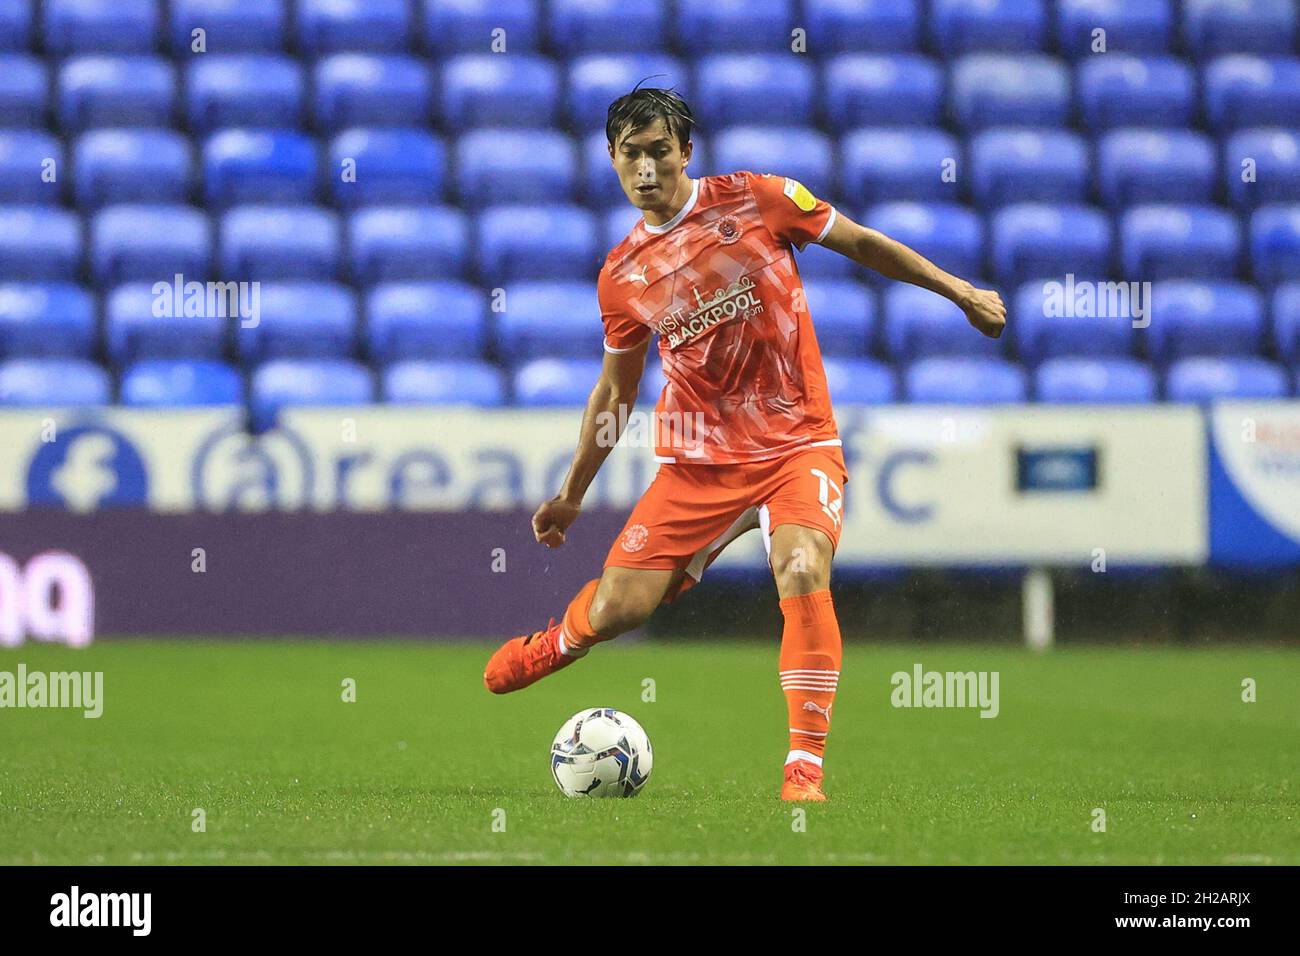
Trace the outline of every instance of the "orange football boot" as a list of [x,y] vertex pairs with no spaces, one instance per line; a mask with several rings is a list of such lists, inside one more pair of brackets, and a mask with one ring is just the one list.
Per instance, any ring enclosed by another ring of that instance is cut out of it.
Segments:
[[821,788],[823,769],[810,762],[799,759],[785,765],[785,777],[780,798],[785,801],[809,801],[822,802],[828,800]]
[[559,641],[561,627],[552,617],[547,628],[509,640],[494,653],[488,662],[484,674],[484,684],[492,693],[503,694],[522,689],[542,678],[563,668],[577,660],[577,656],[567,655],[560,650]]

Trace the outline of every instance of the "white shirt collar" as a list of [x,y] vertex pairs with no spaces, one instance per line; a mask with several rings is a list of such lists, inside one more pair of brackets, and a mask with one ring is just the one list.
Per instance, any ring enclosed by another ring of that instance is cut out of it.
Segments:
[[697,201],[700,181],[697,177],[693,182],[691,194],[687,201],[682,208],[672,219],[658,226],[651,225],[643,220],[641,221],[647,232],[656,235],[668,232],[680,223],[693,209]]

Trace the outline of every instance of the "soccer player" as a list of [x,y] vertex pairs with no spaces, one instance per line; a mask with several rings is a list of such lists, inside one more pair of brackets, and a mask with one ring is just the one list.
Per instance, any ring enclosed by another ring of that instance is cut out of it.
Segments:
[[943,271],[910,248],[852,221],[793,179],[747,172],[691,179],[693,113],[674,91],[637,88],[609,106],[606,130],[611,163],[629,200],[644,215],[602,264],[597,288],[604,329],[604,361],[584,413],[575,456],[558,495],[540,505],[532,520],[536,541],[555,549],[580,513],[583,497],[628,418],[655,334],[666,381],[654,415],[657,473],[607,554],[602,575],[579,589],[559,623],[508,641],[488,660],[483,681],[494,694],[519,690],[585,656],[594,645],[640,626],[660,603],[670,602],[700,579],[704,570],[734,538],[760,527],[784,617],[778,676],[787,702],[790,735],[781,798],[824,801],[822,762],[841,665],[841,637],[829,588],[832,558],[840,537],[847,472],[816,337],[793,252],[814,241],[886,276],[919,285],[955,302],[978,332],[997,339],[1006,321],[1001,298]]

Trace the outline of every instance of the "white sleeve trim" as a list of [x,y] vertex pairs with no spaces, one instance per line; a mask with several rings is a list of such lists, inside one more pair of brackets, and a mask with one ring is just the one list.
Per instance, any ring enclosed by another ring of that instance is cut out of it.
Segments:
[[829,232],[835,221],[838,214],[834,206],[830,207],[830,215],[825,226],[814,242],[820,244]]
[[613,354],[621,354],[629,352],[638,348],[645,343],[644,341],[625,348],[616,348],[610,345],[606,336],[603,340],[603,345],[604,351]]

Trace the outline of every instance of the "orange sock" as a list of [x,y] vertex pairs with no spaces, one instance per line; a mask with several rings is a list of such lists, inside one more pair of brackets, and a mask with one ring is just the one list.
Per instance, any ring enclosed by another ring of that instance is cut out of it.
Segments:
[[829,589],[808,594],[780,599],[784,622],[779,668],[781,684],[786,697],[789,717],[790,749],[786,763],[802,759],[821,766],[830,724],[831,709],[838,683],[842,658],[841,636]]
[[589,612],[600,579],[593,579],[585,584],[569,604],[564,616],[561,634],[561,651],[572,656],[583,656],[594,644],[605,640],[592,629],[589,620]]

